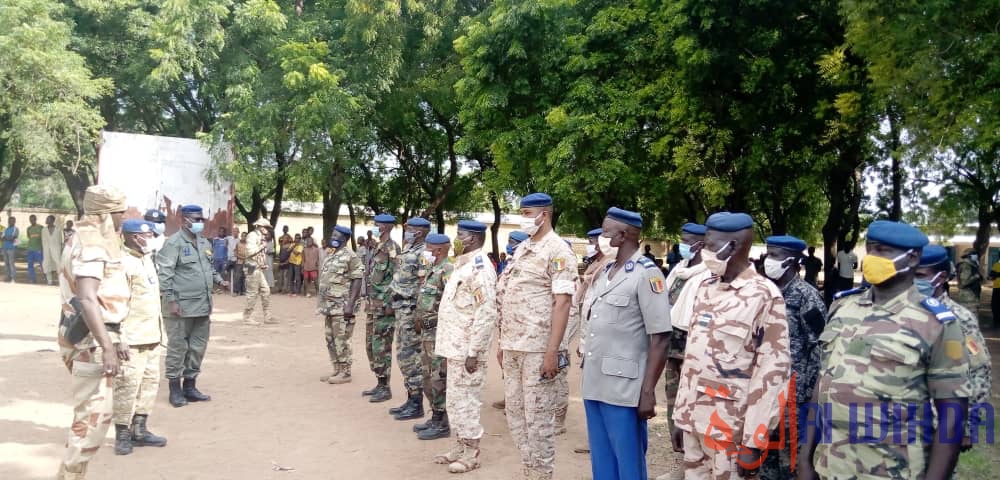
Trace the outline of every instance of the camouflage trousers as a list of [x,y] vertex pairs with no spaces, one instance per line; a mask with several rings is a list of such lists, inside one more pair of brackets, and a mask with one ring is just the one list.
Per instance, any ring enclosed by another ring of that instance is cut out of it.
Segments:
[[449,417],[450,427],[456,430],[456,436],[460,439],[480,439],[484,431],[481,424],[482,390],[485,381],[487,364],[485,360],[480,360],[476,371],[472,373],[466,372],[464,360],[447,359],[447,396],[446,407]]
[[974,316],[978,319],[979,308],[980,304],[980,295],[973,291],[965,289],[960,289],[959,288],[956,301],[975,315]]
[[157,343],[148,345],[130,346],[129,351],[129,361],[122,362],[119,375],[114,378],[114,408],[113,423],[117,425],[130,425],[133,414],[148,415],[151,411],[155,402],[160,380],[160,361],[162,354],[162,349]]
[[401,307],[395,311],[396,323],[397,359],[407,392],[414,395],[421,392],[423,388],[423,382],[421,356],[422,346],[421,335],[417,333],[414,326],[415,316],[413,307]]
[[684,431],[683,438],[685,480],[740,480],[737,471],[736,456],[730,454],[726,451],[713,448],[705,444],[705,434],[694,434]]
[[67,437],[66,448],[60,468],[59,478],[63,478],[63,472],[84,474],[88,464],[104,442],[105,435],[111,424],[113,412],[113,378],[104,376],[102,360],[102,351],[99,347],[81,350],[60,345],[61,358],[72,373],[73,422]]
[[[434,354],[435,341],[424,338],[421,353],[423,385],[424,393],[431,407],[432,411],[438,412],[446,410],[447,364],[444,358]],[[429,333],[425,331],[424,334]]]
[[269,321],[272,319],[272,315],[270,305],[270,287],[267,281],[264,271],[259,268],[254,269],[252,274],[249,268],[245,268],[246,296],[246,303],[243,314],[243,321],[250,321],[254,311],[258,299],[259,297],[265,319]]
[[392,344],[395,325],[395,315],[385,315],[380,302],[369,298],[368,313],[366,324],[366,352],[372,372],[378,377],[388,379],[391,373],[392,353]]
[[202,361],[206,352],[210,333],[210,320],[208,316],[200,317],[176,317],[170,316],[165,318],[165,325],[168,336],[168,345],[165,364],[165,376],[169,379],[183,378],[188,379],[195,379],[199,374]]
[[[556,381],[555,389],[556,401],[554,409],[555,419],[555,428],[559,429],[565,425],[565,417],[568,411],[569,401],[569,392],[568,377],[569,367],[558,370],[559,372],[555,379]],[[565,354],[566,352],[560,352]]]
[[542,379],[540,374],[544,353],[504,350],[502,366],[504,381],[506,407],[505,412],[511,436],[521,455],[522,464],[535,476],[546,478],[551,477],[554,465],[555,449],[554,420],[558,388],[556,379]]
[[325,339],[331,364],[346,364],[350,365],[352,362],[352,350],[351,343],[355,322],[353,318],[348,321],[343,315],[327,315],[325,318]]

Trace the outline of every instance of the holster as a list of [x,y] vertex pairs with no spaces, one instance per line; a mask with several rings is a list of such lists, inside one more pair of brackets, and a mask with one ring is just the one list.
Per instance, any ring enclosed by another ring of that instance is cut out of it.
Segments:
[[70,306],[74,309],[72,314],[63,313],[60,322],[62,335],[65,340],[74,345],[82,341],[90,332],[89,328],[84,319],[82,307],[77,297],[73,297],[69,302]]

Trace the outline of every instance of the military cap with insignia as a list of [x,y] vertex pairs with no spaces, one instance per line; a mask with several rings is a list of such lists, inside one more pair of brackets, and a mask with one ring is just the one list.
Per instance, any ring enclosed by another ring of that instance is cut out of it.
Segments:
[[154,223],[162,223],[166,221],[166,215],[159,210],[155,209],[148,209],[145,213],[143,218],[147,221]]
[[487,227],[484,223],[473,220],[460,220],[457,225],[458,229],[465,230],[477,233],[484,233]]
[[641,216],[635,212],[629,211],[615,207],[612,207],[607,210],[606,216],[615,220],[637,228],[642,228],[643,224]]
[[778,247],[799,253],[807,248],[807,244],[802,240],[796,237],[788,235],[782,235],[780,236],[770,236],[765,241],[766,245]]
[[922,249],[922,251],[919,266],[934,266],[950,260],[947,250],[945,247],[938,245],[928,245]]
[[427,219],[420,217],[414,217],[407,220],[407,225],[410,226],[422,228],[430,228],[431,224]]
[[352,232],[350,228],[338,225],[337,224],[334,228],[335,231],[342,234],[349,236],[351,236]]
[[195,205],[185,205],[181,207],[181,213],[186,215],[197,214],[202,214],[203,210],[201,206]]
[[440,245],[447,244],[451,243],[451,239],[447,235],[438,233],[433,233],[426,236],[426,243],[432,245]]
[[707,229],[705,225],[694,223],[687,223],[682,226],[682,232],[695,235],[705,235]]
[[752,217],[745,213],[738,212],[738,213],[727,212],[719,212],[709,216],[705,224],[707,230],[712,230],[730,233],[752,228],[753,224]]
[[544,193],[532,193],[522,198],[520,204],[520,208],[540,207],[551,206],[553,202],[551,197]]
[[870,223],[867,232],[867,241],[872,242],[876,242],[902,249],[918,249],[928,245],[929,241],[927,236],[917,228],[906,223],[881,220]]
[[392,215],[388,214],[379,214],[374,217],[374,221],[377,223],[392,224],[396,224],[396,217]]
[[122,222],[122,231],[125,233],[143,233],[152,232],[154,227],[152,223],[143,219],[129,219]]

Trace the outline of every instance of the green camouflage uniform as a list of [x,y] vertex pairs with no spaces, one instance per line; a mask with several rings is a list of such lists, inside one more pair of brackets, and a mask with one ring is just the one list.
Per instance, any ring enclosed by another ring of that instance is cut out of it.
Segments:
[[356,319],[344,319],[344,306],[350,295],[351,283],[355,280],[363,278],[363,266],[358,256],[345,247],[327,254],[321,266],[318,281],[318,295],[317,304],[318,312],[325,316],[325,338],[331,363],[335,369],[340,365],[350,366],[352,359],[351,340]]
[[982,275],[980,274],[978,262],[972,262],[968,258],[964,258],[956,265],[957,275],[957,303],[963,306],[971,312],[974,316],[978,316],[981,291]]
[[421,337],[414,328],[415,311],[425,261],[422,256],[424,249],[424,243],[407,244],[405,249],[397,258],[396,267],[390,287],[396,322],[397,358],[408,394],[415,395],[422,393],[423,385],[421,358]]
[[444,412],[446,402],[446,365],[443,357],[435,355],[435,341],[437,329],[438,309],[443,291],[455,265],[448,259],[437,265],[422,265],[420,274],[425,280],[420,289],[415,312],[415,322],[419,324],[421,328],[420,334],[422,343],[421,358],[424,391],[433,412]]
[[[970,421],[974,415],[978,418],[978,425],[986,425],[987,418],[982,418],[984,412],[974,406],[988,404],[992,386],[992,375],[991,358],[976,317],[967,309],[963,307],[944,294],[939,300],[955,314],[964,336],[964,342],[969,360],[969,402],[970,410],[966,417],[965,436],[970,436]],[[979,435],[984,434],[984,428],[979,428]]]
[[390,238],[378,245],[368,264],[368,281],[367,285],[368,301],[366,328],[366,348],[371,370],[378,377],[388,379],[391,372],[391,364],[392,342],[395,325],[395,318],[393,314],[385,314],[386,301],[391,305],[391,293],[390,286],[395,270],[396,258],[400,253],[400,247]]

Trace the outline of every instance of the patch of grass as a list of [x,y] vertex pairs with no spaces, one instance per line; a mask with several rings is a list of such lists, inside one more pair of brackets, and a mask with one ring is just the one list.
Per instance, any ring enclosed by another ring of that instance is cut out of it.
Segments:
[[[986,441],[985,431],[981,430],[982,435],[979,436],[980,443],[976,445],[969,451],[961,454],[957,467],[957,471],[960,478],[972,479],[993,478],[997,478],[997,472],[1000,471],[1000,447],[997,443],[989,444],[985,443]],[[994,427],[995,439],[1000,439],[1000,423],[994,422]]]

